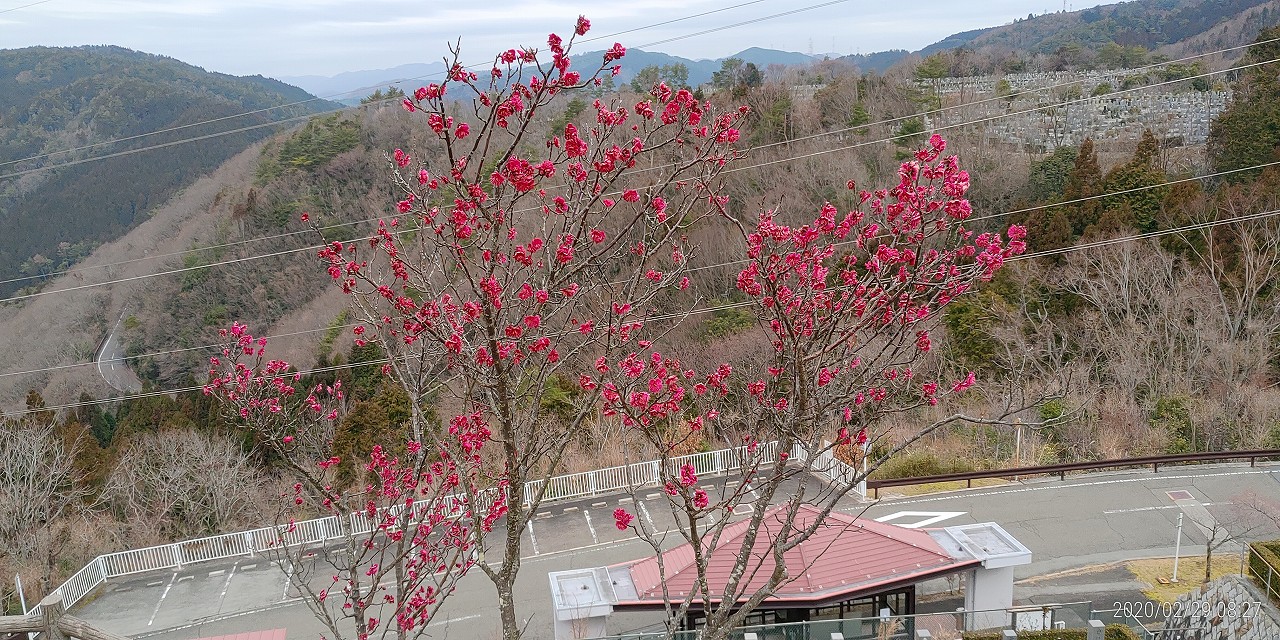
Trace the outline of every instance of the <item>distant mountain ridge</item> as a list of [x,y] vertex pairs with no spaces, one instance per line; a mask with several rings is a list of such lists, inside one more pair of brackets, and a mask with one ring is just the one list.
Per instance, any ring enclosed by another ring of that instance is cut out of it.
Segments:
[[[1031,55],[1069,54],[1081,51],[1095,52],[1105,46],[1138,47],[1149,52],[1195,40],[1198,46],[1178,48],[1175,54],[1181,57],[1250,43],[1260,29],[1280,21],[1280,5],[1270,0],[1216,0],[1212,2],[1197,0],[1135,0],[1075,11],[1048,13],[1017,20],[1009,24],[955,33],[914,53],[921,56],[962,48],[977,52],[987,49]],[[851,63],[859,61],[849,56]]]
[[1063,46],[1098,47],[1111,43],[1123,46],[1136,46],[1151,50],[1197,36],[1242,13],[1257,8],[1270,9],[1271,16],[1280,17],[1280,11],[1271,0],[1216,0],[1212,2],[1197,0],[1134,0],[1076,11],[1046,14],[1017,21],[1011,24],[953,35],[942,43],[954,39],[974,48],[991,45],[1003,45],[1034,53],[1053,53]]
[[[882,73],[911,55],[926,56],[943,51],[991,47],[1030,54],[1051,54],[1063,47],[1097,48],[1110,43],[1154,49],[1201,36],[1244,12],[1255,11],[1249,23],[1261,25],[1280,20],[1280,8],[1271,0],[1218,0],[1209,3],[1196,0],[1135,0],[1077,11],[1049,13],[1017,20],[1012,23],[954,33],[915,52],[899,49],[838,57],[868,72]],[[331,76],[282,76],[280,80],[352,105],[378,88],[395,85],[408,91],[422,83],[415,82],[443,74],[442,62],[406,64],[394,68],[346,72]],[[688,82],[694,87],[708,82],[726,59],[737,58],[763,69],[774,64],[793,66],[824,60],[827,56],[752,47],[730,56],[695,60],[660,52],[629,48],[617,80],[625,84],[643,67],[682,64],[689,70]],[[1230,36],[1210,40],[1223,48],[1249,41],[1257,31],[1255,27]],[[573,55],[574,63],[582,69],[600,60],[600,50]]]
[[[120,237],[148,217],[148,212],[199,176],[208,173],[255,141],[280,130],[276,127],[242,129],[337,107],[290,85],[263,76],[239,77],[209,72],[173,59],[113,46],[90,46],[73,48],[35,47],[0,51],[0,174],[21,174],[0,180],[0,218],[7,230],[0,242],[0,295],[37,281],[13,279],[17,276],[37,277],[67,268],[97,244]],[[33,170],[108,154],[115,154],[205,136],[198,144],[180,145],[43,171]],[[127,138],[132,140],[73,152],[69,150]],[[228,118],[221,122],[197,125],[217,118]]]
[[378,89],[393,85],[401,85],[408,86],[413,80],[424,80],[441,76],[447,68],[441,61],[430,63],[410,63],[386,69],[362,70],[339,73],[333,76],[306,75],[302,76],[280,76],[280,81],[299,87],[315,95],[339,102],[350,103],[366,96]]
[[[279,81],[300,87],[316,95],[348,104],[355,104],[376,90],[390,86],[396,86],[407,92],[431,80],[436,80],[444,74],[445,66],[440,62],[407,64],[385,69],[361,70],[341,73],[331,76],[280,76]],[[617,82],[626,84],[640,70],[646,67],[682,64],[689,69],[689,84],[696,86],[710,81],[713,73],[721,69],[724,59],[735,58],[754,64],[763,69],[773,64],[790,65],[806,64],[825,58],[793,52],[751,47],[736,54],[712,60],[704,59],[694,60],[664,53],[632,48],[627,50]],[[604,51],[591,51],[571,56],[575,66],[582,69],[599,63]]]
[[[11,173],[106,152],[117,152],[268,123],[273,120],[336,108],[335,104],[316,100],[312,94],[339,97],[348,105],[391,83],[408,91],[443,74],[443,62],[412,63],[386,69],[345,72],[332,76],[291,76],[282,81],[258,76],[240,77],[211,73],[173,59],[111,46],[60,49],[43,47],[0,51],[0,163]],[[0,181],[0,219],[15,230],[0,241],[0,273],[33,277],[61,269],[96,244],[124,233],[185,184],[273,130],[257,129],[217,137],[164,152],[132,155]],[[1280,20],[1279,3],[1262,0],[1136,0],[1077,11],[1052,13],[1020,19],[1011,24],[955,33],[914,53],[897,50],[841,57],[864,71],[881,72],[912,57],[960,49],[981,53],[991,51],[1017,62],[1036,58],[1037,65],[1073,64],[1062,52],[1084,52],[1085,63],[1102,47],[1163,48],[1182,56],[1250,41],[1261,23]],[[736,58],[765,70],[774,65],[805,65],[828,57],[752,47],[725,58],[693,60],[660,52],[630,49],[615,82],[625,85],[644,67],[680,64],[687,68],[689,85],[707,84],[728,58]],[[150,135],[121,145],[41,158],[45,154],[143,134]],[[289,104],[295,106],[212,125],[190,126],[196,122]],[[599,63],[601,51],[575,55],[576,67],[586,70]],[[19,286],[0,283],[0,295]]]

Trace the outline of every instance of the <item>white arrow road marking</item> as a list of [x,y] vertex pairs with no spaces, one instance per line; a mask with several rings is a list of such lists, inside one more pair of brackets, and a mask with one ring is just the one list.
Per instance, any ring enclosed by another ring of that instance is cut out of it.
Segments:
[[904,524],[895,524],[904,528],[914,529],[929,526],[939,522],[963,515],[968,512],[942,512],[920,511],[902,511],[877,518],[874,521],[885,523],[899,519],[908,518],[919,519],[916,521]]

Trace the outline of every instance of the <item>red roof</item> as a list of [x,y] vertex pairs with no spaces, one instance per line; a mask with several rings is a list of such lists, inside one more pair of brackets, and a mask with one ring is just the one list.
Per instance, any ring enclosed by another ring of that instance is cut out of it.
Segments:
[[236,634],[200,638],[196,640],[285,640],[286,636],[286,629],[279,629],[247,632]]
[[[948,574],[979,563],[977,559],[957,560],[944,551],[926,532],[868,520],[834,512],[827,514],[811,537],[785,553],[783,559],[791,580],[783,583],[766,602],[798,604],[842,600],[879,591],[892,585],[913,583],[932,577]],[[692,590],[697,578],[691,545],[685,544],[663,553],[665,581],[659,572],[656,556],[616,567],[628,569],[638,597],[632,601],[620,594],[618,606],[644,606],[662,603],[664,582],[671,597],[679,600]],[[767,513],[752,547],[752,561],[747,564],[742,593],[750,594],[765,585],[774,567],[771,541],[781,526],[782,507],[776,507]],[[717,602],[744,541],[750,522],[744,520],[725,527],[708,565],[708,585]],[[794,527],[805,528],[822,514],[819,509],[805,504],[798,511]]]

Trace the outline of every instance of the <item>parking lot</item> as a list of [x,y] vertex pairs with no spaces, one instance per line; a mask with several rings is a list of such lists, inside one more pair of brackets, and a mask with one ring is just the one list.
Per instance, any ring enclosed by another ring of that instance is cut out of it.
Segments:
[[[905,526],[939,526],[997,521],[1033,551],[1033,564],[1018,568],[1019,580],[1127,558],[1173,555],[1174,522],[1178,513],[1222,515],[1243,491],[1280,497],[1280,477],[1275,466],[1256,468],[1223,465],[1168,469],[1160,473],[1126,472],[1073,476],[1064,481],[1044,479],[935,495],[889,498],[871,505],[849,497],[840,503],[840,510]],[[317,588],[327,585],[331,574],[319,553],[307,572],[265,556],[190,565],[178,571],[156,571],[114,579],[73,610],[75,614],[108,631],[124,635],[180,640],[260,629],[287,628],[291,637],[317,637],[326,630],[300,601],[290,582],[307,573]],[[613,509],[625,508],[654,531],[668,531],[675,522],[665,494],[648,489],[633,496],[620,495],[546,504],[536,515],[523,540],[521,573],[516,586],[521,614],[529,618],[530,637],[550,637],[550,595],[547,572],[608,565],[646,557],[653,550],[630,531],[620,531],[614,526]],[[435,618],[434,637],[490,637],[497,625],[492,585],[476,570],[461,580],[456,591]],[[1068,601],[1090,587],[1036,582],[1014,595],[1026,602]],[[1183,554],[1202,553],[1206,534],[1188,523],[1182,545]],[[629,614],[612,622],[621,630],[652,623],[652,614]],[[714,495],[738,486],[721,479],[705,479],[701,486]],[[673,546],[684,541],[672,530],[663,544]],[[1169,491],[1188,491],[1192,499],[1172,500]]]

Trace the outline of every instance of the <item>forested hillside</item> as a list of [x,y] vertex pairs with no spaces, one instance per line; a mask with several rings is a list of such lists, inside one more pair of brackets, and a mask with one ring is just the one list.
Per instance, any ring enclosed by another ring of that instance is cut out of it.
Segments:
[[[1265,0],[1224,0],[1216,3],[1190,0],[1136,0],[1070,12],[1055,12],[1028,16],[1010,24],[954,34],[915,53],[915,58],[939,55],[950,63],[949,75],[957,76],[999,72],[1052,71],[1139,66],[1156,57],[1175,58],[1239,46],[1251,42],[1259,30],[1280,21],[1280,8]],[[880,70],[887,68],[885,57],[875,61],[851,56],[851,63],[875,63],[869,68]],[[1221,59],[1239,59],[1240,51],[1227,52]],[[900,59],[909,57],[903,51]]]
[[[280,130],[253,126],[333,108],[294,87],[259,76],[243,78],[211,73],[175,60],[116,47],[32,48],[0,51],[0,218],[9,230],[0,241],[0,273],[16,275],[0,283],[0,295],[40,283],[39,277],[68,268],[99,244],[120,237],[195,178],[214,169],[253,142]],[[128,152],[203,136],[199,144],[182,144],[145,154]],[[109,160],[81,163],[77,161],[117,154]]]

